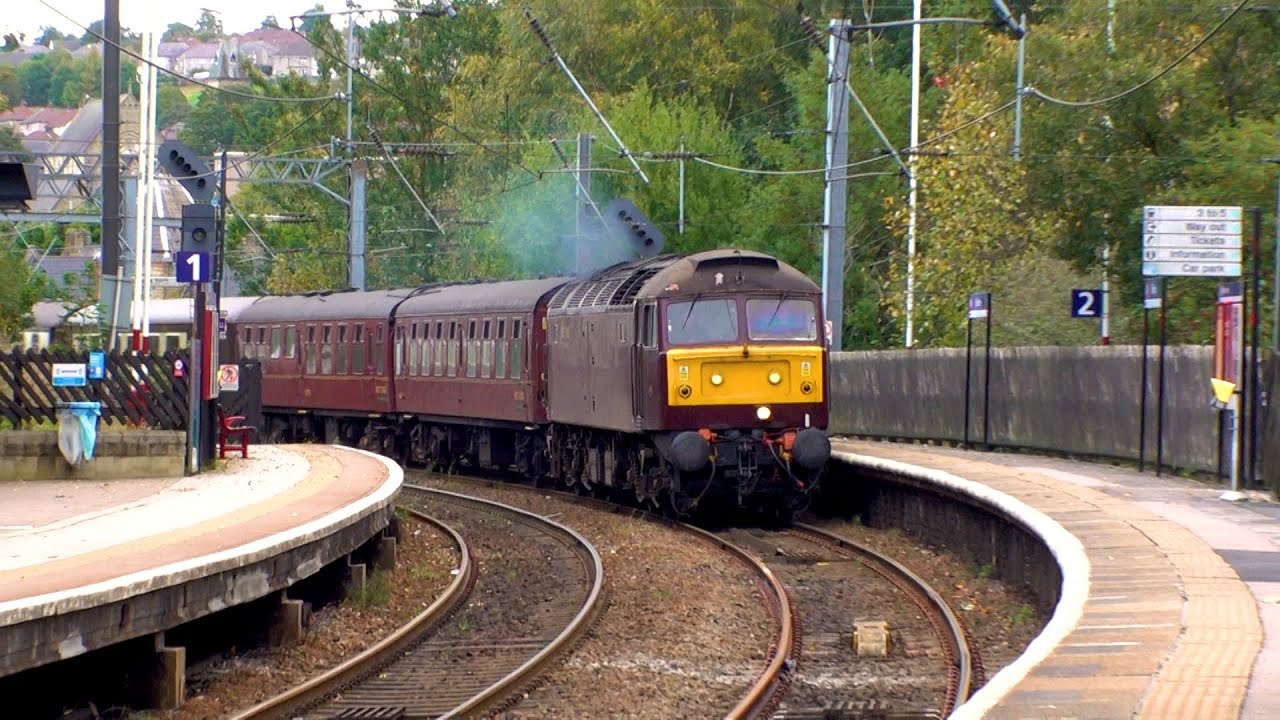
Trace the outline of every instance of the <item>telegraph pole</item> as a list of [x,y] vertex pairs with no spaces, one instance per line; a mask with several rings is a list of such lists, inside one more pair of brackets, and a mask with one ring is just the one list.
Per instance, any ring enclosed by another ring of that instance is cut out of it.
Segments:
[[103,48],[102,149],[103,204],[102,209],[100,302],[108,305],[109,349],[115,349],[118,334],[120,298],[123,269],[120,262],[121,206],[119,151],[120,111],[119,107],[120,73],[120,41],[119,0],[104,0]]

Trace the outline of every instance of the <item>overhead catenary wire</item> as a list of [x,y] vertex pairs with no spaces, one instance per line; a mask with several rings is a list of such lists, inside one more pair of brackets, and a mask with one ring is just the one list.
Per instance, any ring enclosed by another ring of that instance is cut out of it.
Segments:
[[627,158],[642,181],[648,185],[649,180],[634,157],[573,74],[552,42],[549,36],[538,20],[533,14],[531,8],[526,5],[524,9],[524,13],[533,31],[552,54],[552,57],[569,78],[579,93],[619,147],[623,156]]
[[445,233],[444,227],[428,207],[415,189],[400,169],[394,157],[385,147],[376,128],[370,123],[368,127],[372,139],[378,146],[391,164],[394,171],[441,234]]
[[1054,104],[1070,107],[1081,108],[1097,106],[1115,101],[1140,90],[1166,75],[1190,57],[1218,33],[1221,29],[1244,9],[1250,0],[1241,0],[1222,20],[1200,39],[1173,61],[1147,79],[1128,89],[1103,98],[1081,101],[1074,101],[1057,98],[1030,86],[1024,89],[1025,93]]
[[242,92],[208,83],[179,73],[140,55],[118,43],[109,40],[102,34],[80,23],[45,0],[38,0],[42,5],[90,35],[134,59],[158,70],[179,80],[197,85],[201,87],[222,93],[252,100],[262,100],[286,103],[303,103],[327,101],[336,99],[336,95],[330,95],[307,97],[298,97],[263,95]]

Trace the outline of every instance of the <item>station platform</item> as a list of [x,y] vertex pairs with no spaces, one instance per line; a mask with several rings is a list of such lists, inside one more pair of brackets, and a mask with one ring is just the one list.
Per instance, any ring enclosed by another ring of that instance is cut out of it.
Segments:
[[0,482],[0,677],[145,635],[154,634],[216,611],[279,591],[353,551],[389,525],[403,477],[400,467],[386,458],[350,448],[316,445],[252,446],[249,459],[229,458],[219,470],[183,478],[151,480]]
[[1063,596],[1047,626],[1017,661],[996,674],[953,718],[1116,718],[1246,720],[1280,717],[1280,505],[1253,491],[1244,502],[1223,501],[1221,487],[1132,469],[1021,454],[976,452],[944,447],[836,439],[832,456],[853,467],[910,476],[1000,507],[1045,540],[1063,571]]

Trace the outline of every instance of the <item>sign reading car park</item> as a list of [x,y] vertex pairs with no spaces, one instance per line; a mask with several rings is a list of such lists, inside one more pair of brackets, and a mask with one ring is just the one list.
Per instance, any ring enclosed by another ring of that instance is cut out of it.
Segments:
[[1145,206],[1143,214],[1143,276],[1238,277],[1242,272],[1242,209],[1238,206]]

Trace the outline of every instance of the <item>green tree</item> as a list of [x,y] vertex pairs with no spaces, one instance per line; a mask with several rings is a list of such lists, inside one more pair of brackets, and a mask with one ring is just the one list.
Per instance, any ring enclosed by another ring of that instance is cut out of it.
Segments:
[[223,35],[223,28],[221,20],[218,14],[211,10],[206,8],[202,8],[201,13],[196,23],[195,32],[196,37],[203,41],[209,41],[221,38]]
[[30,105],[46,105],[50,103],[50,90],[54,69],[47,53],[27,60],[17,67],[17,76],[21,95],[20,102]]
[[62,45],[68,42],[75,41],[75,36],[64,34],[52,26],[43,26],[39,35],[34,42],[34,44],[43,46],[48,48],[52,48],[56,45]]
[[166,128],[187,118],[192,113],[193,109],[186,96],[177,86],[170,84],[162,84],[157,86],[157,125],[161,128]]
[[4,125],[0,127],[0,152],[23,152],[24,148],[19,137],[13,128],[7,125]]
[[7,280],[0,284],[0,341],[11,342],[15,340],[20,332],[31,325],[31,310],[36,302],[46,295],[48,288],[48,281],[43,274],[33,272],[27,262],[23,252],[12,246],[0,250],[0,276]]
[[194,37],[196,33],[195,29],[185,23],[177,22],[173,22],[168,25],[161,38],[162,42],[172,42],[186,39]]

